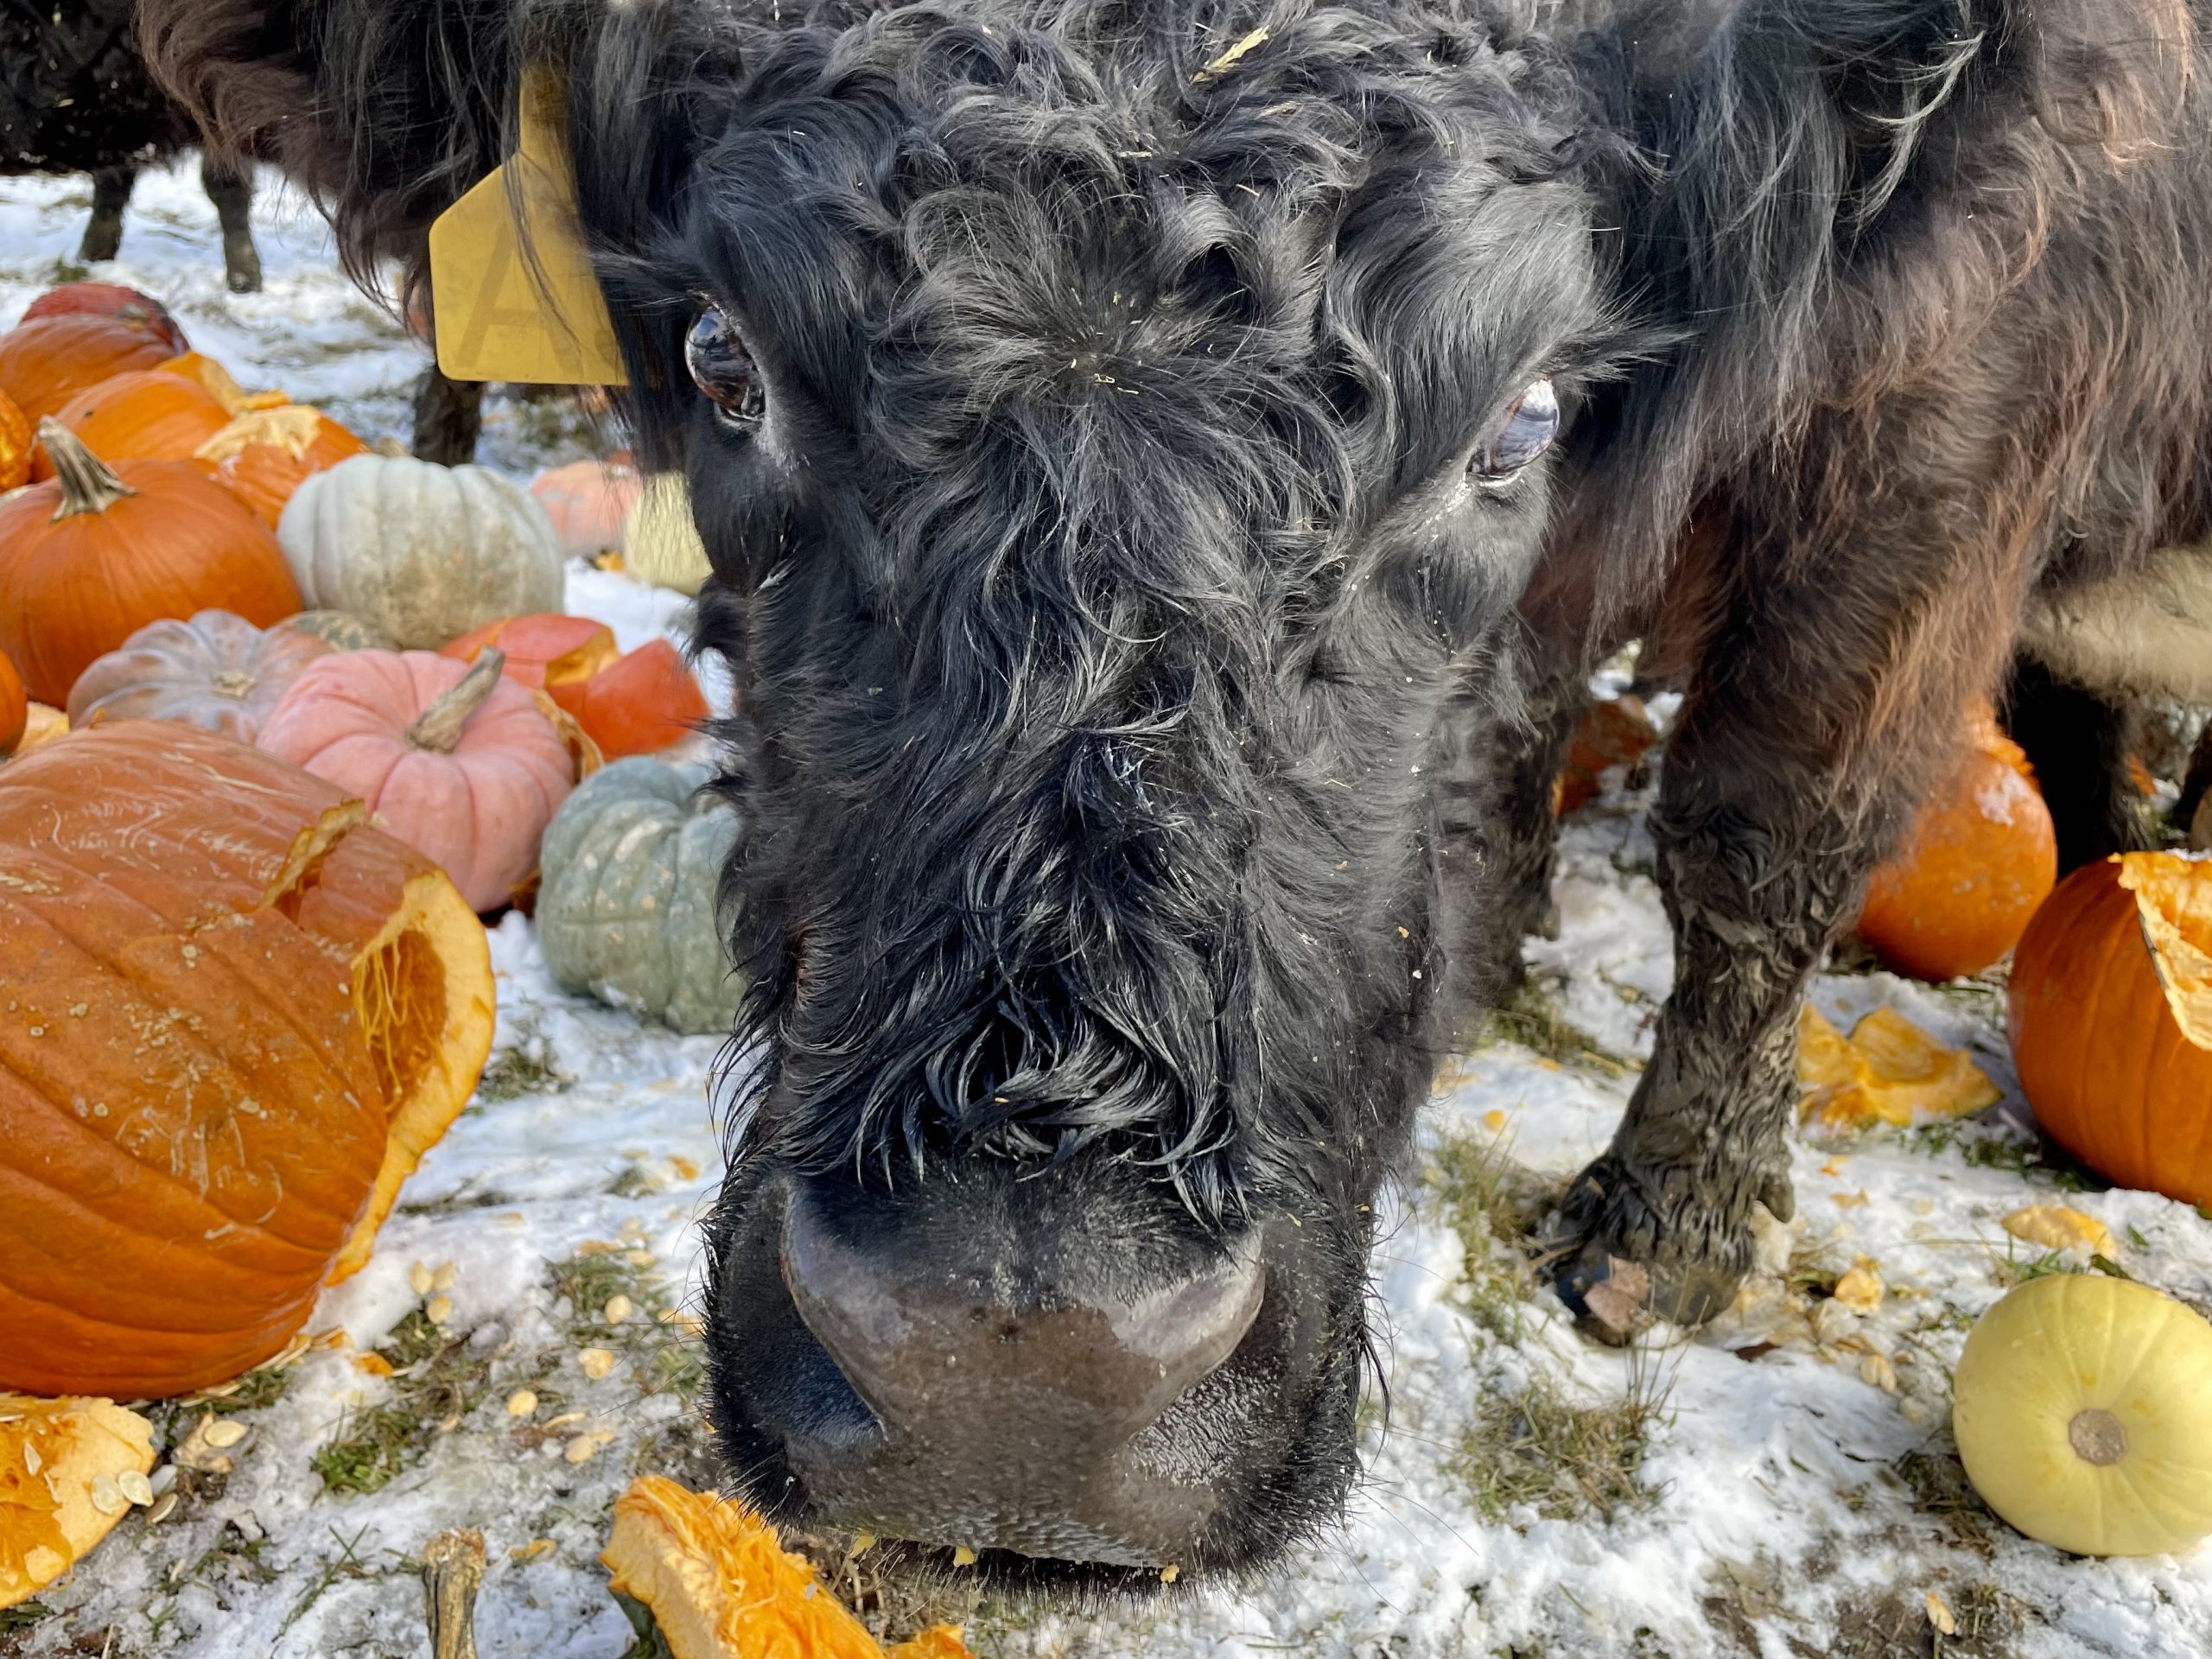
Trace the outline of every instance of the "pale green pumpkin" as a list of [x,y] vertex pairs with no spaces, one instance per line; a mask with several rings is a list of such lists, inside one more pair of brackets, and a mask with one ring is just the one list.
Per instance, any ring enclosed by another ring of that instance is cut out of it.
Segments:
[[563,989],[585,993],[690,1033],[727,1032],[743,990],[742,979],[730,969],[716,906],[716,883],[738,834],[737,815],[726,801],[702,791],[707,769],[635,757],[616,761],[583,781],[563,804],[543,838],[535,920],[547,968]]

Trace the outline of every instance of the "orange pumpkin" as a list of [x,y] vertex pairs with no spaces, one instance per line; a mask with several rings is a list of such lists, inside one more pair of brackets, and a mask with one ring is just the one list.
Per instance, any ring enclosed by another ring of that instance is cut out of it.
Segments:
[[1554,786],[1554,812],[1560,814],[1573,811],[1603,793],[1606,772],[1631,766],[1659,741],[1659,733],[1643,701],[1631,694],[1599,700],[1585,711],[1573,735],[1566,760]]
[[175,353],[170,344],[147,328],[118,318],[94,315],[64,315],[25,322],[0,337],[0,386],[33,424],[55,413],[74,393],[124,372],[155,368]]
[[607,550],[622,548],[625,521],[641,493],[642,480],[633,467],[610,461],[582,461],[542,472],[529,486],[546,511],[569,556],[589,558]]
[[244,410],[198,448],[196,458],[213,469],[215,477],[274,528],[282,518],[283,507],[305,479],[353,455],[368,453],[368,447],[355,435],[312,406],[287,404]]
[[607,626],[587,618],[542,613],[507,618],[483,625],[441,647],[438,654],[473,664],[486,648],[498,648],[505,656],[505,677],[525,686],[538,688],[587,678],[613,663],[620,654],[614,635]]
[[64,706],[79,674],[150,620],[224,608],[264,627],[302,609],[296,588],[275,535],[251,510],[188,462],[124,460],[111,469],[60,424],[48,419],[39,434],[60,474],[0,504],[0,652],[14,658],[34,698]]
[[1993,713],[1985,702],[1971,720],[1973,747],[1924,805],[1902,849],[1873,872],[1858,925],[1859,938],[1895,971],[1935,982],[1980,973],[2012,950],[2056,879],[2056,850],[2053,824],[2023,753],[1998,730]]
[[321,1287],[359,1262],[406,1173],[467,1100],[489,1048],[495,1000],[486,935],[446,877],[368,822],[361,803],[271,757],[191,726],[127,721],[60,739],[0,769],[0,995],[10,1012],[0,1024],[0,1388],[137,1398],[182,1392],[232,1377],[276,1351],[304,1325]]
[[158,372],[185,378],[210,393],[233,417],[251,406],[249,397],[224,365],[214,359],[197,352],[186,352],[159,365]]
[[2014,1061],[2023,1090],[2045,1129],[2067,1150],[2110,1180],[2202,1206],[2212,1205],[2212,859],[2169,853],[2133,853],[2076,870],[2045,901],[2019,942],[2009,978],[2008,1024]]
[[0,757],[14,753],[26,733],[29,715],[29,699],[22,683],[11,661],[3,654],[0,654]]
[[[159,370],[139,370],[116,376],[73,395],[53,417],[98,454],[112,459],[188,460],[231,419],[219,401],[196,381]],[[33,457],[32,477],[41,480],[55,475],[49,458],[41,448]]]
[[666,639],[656,639],[585,677],[556,681],[548,675],[545,694],[572,715],[607,760],[658,751],[684,740],[711,711],[695,679],[674,646]]
[[86,315],[119,320],[147,331],[163,341],[173,353],[182,353],[190,350],[182,329],[160,300],[123,284],[82,281],[60,285],[33,299],[20,321],[29,322],[52,316]]
[[35,440],[29,423],[10,397],[0,391],[0,494],[20,486],[28,481]]

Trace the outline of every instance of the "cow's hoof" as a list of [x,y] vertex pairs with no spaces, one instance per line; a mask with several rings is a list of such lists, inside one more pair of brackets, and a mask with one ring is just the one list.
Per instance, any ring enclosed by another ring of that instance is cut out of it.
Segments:
[[250,294],[260,292],[263,286],[263,274],[257,251],[249,246],[242,251],[232,251],[226,254],[226,286],[233,294]]
[[1694,1328],[1707,1323],[1732,1306],[1751,1264],[1748,1228],[1726,1226],[1713,1217],[1699,1228],[1668,1224],[1642,1203],[1633,1185],[1621,1178],[1608,1159],[1601,1159],[1577,1178],[1561,1203],[1560,1234],[1549,1249],[1555,1290],[1586,1333],[1611,1345],[1624,1344],[1656,1321]]

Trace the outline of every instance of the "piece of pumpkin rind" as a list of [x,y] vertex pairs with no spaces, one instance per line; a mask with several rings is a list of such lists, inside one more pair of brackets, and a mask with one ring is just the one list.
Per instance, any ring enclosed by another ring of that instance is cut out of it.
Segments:
[[2120,855],[2119,884],[2133,895],[2144,940],[2176,1024],[2188,1041],[2201,1050],[2212,1051],[2212,856],[2164,852],[2139,852]]
[[[82,1397],[47,1398],[0,1392],[0,1609],[21,1602],[64,1574],[124,1517],[127,1509],[105,1514],[90,1502],[90,1484],[97,1477],[149,1472],[156,1460],[149,1421],[105,1399]],[[40,1467],[29,1470],[23,1450],[33,1444],[38,1447]]]

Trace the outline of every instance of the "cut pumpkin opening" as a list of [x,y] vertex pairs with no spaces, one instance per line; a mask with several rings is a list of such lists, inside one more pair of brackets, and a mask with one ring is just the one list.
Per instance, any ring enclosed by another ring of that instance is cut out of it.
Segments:
[[2145,943],[2174,1020],[2185,1037],[2199,1049],[2212,1050],[2212,858],[2164,852],[2126,854],[2120,858],[2120,885],[2133,895]]

